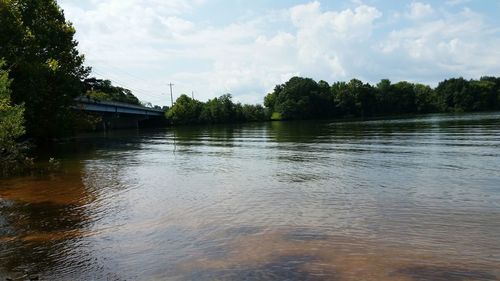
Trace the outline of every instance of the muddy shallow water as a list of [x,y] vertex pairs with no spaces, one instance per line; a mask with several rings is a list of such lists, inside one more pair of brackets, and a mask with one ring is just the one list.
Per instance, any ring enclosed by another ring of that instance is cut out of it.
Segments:
[[7,278],[22,280],[37,277],[41,280],[420,280],[500,280],[500,113],[484,113],[467,115],[440,115],[401,119],[352,122],[281,122],[225,126],[181,128],[151,131],[124,131],[83,136],[59,144],[45,153],[61,160],[61,170],[41,176],[22,177],[0,181],[0,280]]

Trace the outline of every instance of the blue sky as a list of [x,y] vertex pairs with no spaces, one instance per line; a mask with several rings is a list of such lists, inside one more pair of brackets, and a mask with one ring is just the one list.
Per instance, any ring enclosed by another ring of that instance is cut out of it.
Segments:
[[374,84],[385,77],[394,81],[406,80],[434,85],[441,80],[451,77],[479,78],[484,75],[500,76],[500,0],[395,1],[369,0],[334,1],[196,0],[59,0],[66,16],[76,27],[80,51],[86,55],[86,64],[93,67],[95,77],[111,79],[115,84],[129,88],[142,100],[160,105],[170,104],[168,83],[174,83],[174,95],[195,93],[196,98],[204,100],[230,92],[236,101],[260,104],[265,94],[281,83],[296,75],[332,82],[358,78]]

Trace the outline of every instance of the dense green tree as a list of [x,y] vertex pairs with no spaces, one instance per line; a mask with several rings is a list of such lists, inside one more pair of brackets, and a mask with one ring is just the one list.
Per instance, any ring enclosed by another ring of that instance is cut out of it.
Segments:
[[11,102],[11,98],[10,81],[8,76],[8,72],[2,69],[4,62],[0,60],[0,148],[4,153],[7,149],[7,148],[15,144],[15,140],[25,133],[24,124],[23,126],[24,120],[23,116],[24,108],[20,105],[14,106]]
[[269,112],[270,112],[270,116],[271,120],[279,120],[282,118],[280,113],[278,113],[275,107],[276,105],[277,96],[282,92],[284,85],[276,85],[276,86],[273,91],[273,92],[267,94],[264,99],[264,105]]
[[376,93],[375,91],[376,99],[376,107],[377,107],[376,111],[377,113],[384,112],[387,114],[392,114],[392,109],[390,105],[394,103],[394,99],[393,86],[390,80],[388,79],[382,79],[376,86]]
[[414,84],[415,100],[415,105],[417,113],[429,113],[438,111],[438,106],[436,103],[436,96],[434,90],[430,87],[426,85],[420,84]]
[[408,113],[416,113],[415,95],[414,88],[413,84],[406,81],[401,81],[393,85],[393,93],[394,95],[392,107],[392,112],[397,114]]
[[200,118],[200,122],[213,123],[225,123],[238,121],[236,114],[236,110],[235,105],[232,101],[232,97],[229,93],[216,98],[212,99],[203,104],[203,109]]
[[274,111],[274,107],[276,103],[276,98],[283,89],[283,85],[277,85],[274,90],[273,92],[267,94],[264,99],[264,106],[272,111]]
[[331,88],[334,99],[339,111],[342,115],[351,116],[371,116],[375,114],[376,106],[376,98],[373,87],[357,79],[352,79],[349,83],[341,82],[334,83]]
[[415,85],[406,81],[401,81],[393,85],[390,80],[386,79],[382,79],[377,85],[376,90],[376,97],[377,109],[376,111],[378,115],[383,114],[392,114],[415,113],[417,112],[416,100]]
[[469,92],[475,93],[474,98],[475,98],[472,107],[472,111],[485,110],[494,110],[499,107],[498,98],[500,98],[500,91],[499,87],[500,85],[499,80],[494,78],[488,77],[483,77],[478,81],[474,80],[470,82],[469,87]]
[[203,109],[203,103],[202,103],[183,94],[183,95],[179,96],[174,104],[166,113],[166,117],[170,120],[175,124],[196,124],[201,122],[200,117],[201,113]]
[[281,87],[275,87],[279,91],[274,93],[276,95],[274,105],[274,110],[280,114],[283,119],[308,119],[314,117],[314,113],[312,109],[318,104],[321,97],[319,93],[319,86],[315,81],[309,78],[293,77]]
[[336,115],[335,105],[334,102],[334,98],[331,93],[330,85],[324,80],[320,80],[318,83],[318,90],[312,97],[311,101],[312,105],[315,109],[312,115],[316,118],[323,118],[332,117]]
[[216,124],[225,123],[248,122],[269,120],[269,116],[266,109],[260,105],[253,105],[234,103],[230,94],[226,94],[219,97],[211,99],[204,103],[190,98],[186,95],[181,95],[176,101],[173,106],[166,114],[167,118],[171,120],[175,124]]
[[254,121],[262,121],[269,120],[269,118],[268,114],[265,109],[262,105],[252,105],[246,104],[242,106],[242,113],[243,117],[242,120],[247,121],[253,122]]
[[353,110],[354,115],[359,116],[370,116],[374,115],[376,102],[376,97],[372,86],[357,79],[352,79],[347,85],[350,92],[354,99],[355,104],[355,108]]
[[15,104],[25,104],[25,115],[28,134],[39,139],[47,138],[63,134],[72,128],[72,113],[70,107],[76,97],[83,93],[82,81],[88,74],[89,70],[83,66],[83,57],[77,50],[77,43],[74,39],[75,30],[71,24],[65,20],[63,12],[54,0],[0,0],[0,57],[4,57],[11,71],[12,83],[12,99]]
[[349,115],[353,115],[356,101],[354,97],[349,90],[348,84],[345,82],[337,82],[331,85],[331,92],[334,99],[335,104],[338,109],[339,114],[344,116]]
[[4,62],[0,60],[0,176],[4,176],[17,167],[24,161],[23,156],[16,141],[20,137],[25,133],[23,113],[25,108],[21,105],[12,105],[11,98],[10,81],[6,70],[2,69],[4,66]]
[[471,107],[473,99],[469,90],[469,81],[462,78],[452,78],[440,82],[435,90],[436,92],[439,106],[442,111],[464,111]]
[[110,80],[105,80],[93,78],[89,78],[84,81],[86,93],[86,97],[100,101],[108,101],[121,102],[136,105],[141,105],[139,100],[130,90],[121,87],[113,86]]
[[439,112],[496,110],[500,109],[500,79],[493,77],[484,77],[479,80],[466,80],[462,78],[446,80],[440,83],[436,89],[422,84],[416,84],[404,81],[393,84],[387,79],[381,80],[375,87],[356,79],[346,82],[335,82],[329,87],[329,91],[323,91],[328,87],[326,82],[321,81],[316,84],[306,78],[294,77],[284,84],[276,87],[274,91],[265,97],[264,102],[267,108],[279,112],[287,119],[299,119],[333,117],[337,116],[344,117],[360,117]]
[[[189,99],[185,95],[182,100],[181,108],[196,108],[196,110],[183,110],[181,115],[173,111],[167,115],[177,123],[225,123],[285,119],[300,119],[346,117],[361,117],[384,116],[396,114],[407,114],[458,111],[500,110],[500,78],[490,77],[484,77],[479,80],[466,80],[462,78],[445,80],[434,89],[426,85],[404,81],[393,84],[389,79],[383,79],[375,87],[358,79],[353,79],[348,82],[336,82],[331,85],[324,81],[316,82],[309,78],[293,77],[288,82],[276,86],[273,91],[265,96],[264,101],[265,108],[259,105],[242,105],[238,103],[233,103],[231,95],[225,95],[210,100],[205,103]],[[183,114],[188,111],[194,114]],[[197,106],[190,106],[193,102]]]

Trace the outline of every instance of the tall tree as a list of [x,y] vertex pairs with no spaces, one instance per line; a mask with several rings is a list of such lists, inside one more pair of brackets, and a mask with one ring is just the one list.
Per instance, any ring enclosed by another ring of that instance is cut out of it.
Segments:
[[436,92],[440,107],[442,111],[466,111],[472,103],[472,97],[469,91],[469,81],[465,80],[465,78],[457,78],[447,79],[439,83],[435,90]]
[[72,129],[72,113],[70,107],[76,97],[83,93],[82,81],[89,74],[89,69],[83,66],[84,58],[77,50],[77,43],[74,38],[75,30],[72,25],[65,18],[63,12],[54,0],[0,0],[0,56],[6,60],[7,66],[11,69],[12,85],[12,98],[15,104],[24,104],[26,109],[25,115],[28,134],[39,139],[44,139],[60,135]]
[[332,84],[331,89],[332,94],[334,98],[334,101],[337,107],[340,114],[345,116],[354,115],[355,113],[355,100],[354,96],[349,90],[348,84],[345,82],[337,82]]
[[84,81],[86,93],[87,97],[100,101],[109,101],[120,102],[137,105],[141,105],[139,99],[128,89],[116,86],[113,86],[110,80],[105,80],[93,78],[89,78]]
[[414,84],[415,99],[415,103],[416,109],[418,113],[429,113],[438,111],[438,107],[434,90],[429,86],[421,84]]
[[4,65],[4,62],[0,60],[0,176],[4,175],[17,166],[20,155],[16,141],[16,140],[25,133],[23,124],[24,122],[23,116],[24,108],[20,105],[14,106],[11,102],[11,97],[10,82],[7,71],[2,69]]
[[275,107],[275,111],[279,112],[283,119],[307,119],[315,117],[315,114],[313,106],[319,98],[319,93],[320,89],[317,82],[309,78],[293,77],[283,85],[283,89],[278,93],[276,93]]
[[200,123],[200,117],[203,107],[202,103],[183,94],[183,95],[179,96],[174,104],[166,113],[166,117],[176,124],[193,124]]
[[395,96],[393,107],[394,112],[399,114],[402,113],[416,113],[415,99],[414,84],[406,81],[401,81],[393,85]]

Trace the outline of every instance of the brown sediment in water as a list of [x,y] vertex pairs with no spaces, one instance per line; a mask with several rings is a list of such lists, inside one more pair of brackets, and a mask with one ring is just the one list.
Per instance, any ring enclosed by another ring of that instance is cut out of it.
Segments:
[[84,211],[79,208],[92,201],[92,197],[85,187],[78,172],[74,172],[55,176],[27,177],[0,181],[0,209],[3,213],[0,217],[4,223],[4,231],[0,239],[0,243],[19,242],[28,243],[33,242],[39,244],[50,242],[66,240],[91,235],[83,231],[82,226],[88,218]]
[[220,276],[224,281],[229,271],[234,273],[233,278],[242,277],[247,271],[272,270],[277,274],[277,268],[293,270],[298,272],[308,280],[392,280],[397,281],[450,280],[455,281],[478,280],[497,280],[500,268],[493,265],[480,265],[457,260],[452,257],[440,256],[416,249],[404,248],[399,245],[392,245],[378,241],[341,236],[331,236],[327,238],[304,240],[300,241],[287,239],[288,234],[278,231],[269,233],[236,237],[227,245],[226,254],[221,257],[207,257],[204,253],[200,253],[191,261],[180,266],[182,272],[204,272],[206,276]]
[[91,236],[91,233],[87,233],[77,230],[72,230],[70,231],[64,231],[42,232],[36,232],[24,235],[14,236],[8,236],[0,237],[0,242],[16,242],[20,241],[23,242],[33,242],[42,243],[58,241],[84,237],[87,236]]
[[42,203],[49,203],[63,205],[82,205],[91,202],[95,199],[92,194],[87,191],[79,173],[70,174],[52,177],[48,176],[41,177],[21,178],[0,181],[0,199],[33,204]]

